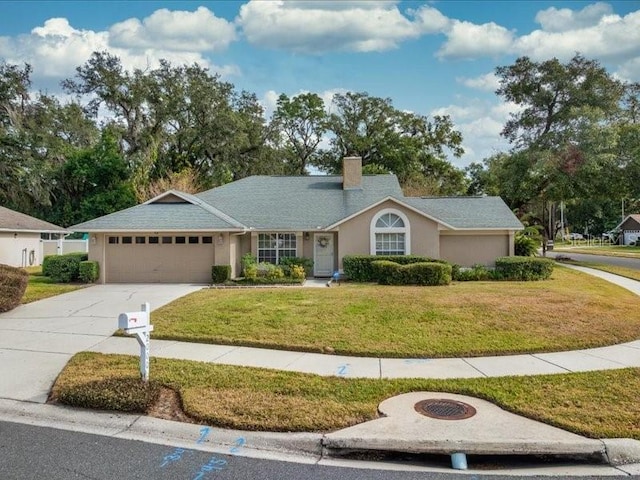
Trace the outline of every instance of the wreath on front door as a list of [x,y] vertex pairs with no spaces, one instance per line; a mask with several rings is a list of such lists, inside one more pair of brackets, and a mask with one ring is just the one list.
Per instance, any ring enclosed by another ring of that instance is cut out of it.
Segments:
[[317,245],[322,248],[326,248],[329,243],[329,238],[325,236],[320,236],[317,241]]

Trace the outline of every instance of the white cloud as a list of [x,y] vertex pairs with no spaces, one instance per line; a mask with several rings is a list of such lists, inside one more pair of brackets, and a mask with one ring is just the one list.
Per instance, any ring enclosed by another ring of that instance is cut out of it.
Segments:
[[483,91],[494,92],[499,86],[499,80],[497,76],[492,72],[472,78],[461,78],[455,79],[460,83],[470,88],[471,88]]
[[[57,81],[74,75],[76,67],[86,62],[94,51],[106,51],[120,58],[124,67],[128,69],[139,68],[143,69],[158,67],[160,59],[165,59],[176,65],[197,63],[224,76],[238,75],[240,71],[236,65],[216,66],[197,48],[180,50],[176,48],[165,49],[160,42],[145,48],[141,42],[131,48],[113,45],[110,31],[99,31],[76,29],[64,18],[52,18],[32,30],[29,34],[24,34],[13,37],[0,37],[0,57],[8,63],[21,64],[26,62],[32,65],[34,69],[33,79],[48,88],[56,89]],[[145,24],[147,35],[152,30]],[[157,34],[157,23],[151,22],[154,27]]]
[[561,32],[585,28],[597,25],[603,17],[612,14],[613,10],[610,4],[599,2],[588,6],[581,10],[577,11],[566,8],[559,9],[552,7],[537,13],[535,20],[541,25],[542,29],[548,32]]
[[433,110],[430,115],[449,115],[456,129],[462,133],[465,153],[460,159],[450,158],[451,162],[460,167],[465,167],[473,162],[478,162],[500,151],[507,151],[510,147],[509,143],[499,135],[511,113],[516,112],[521,108],[514,104],[497,101],[492,102],[476,99],[460,99],[462,104],[453,104]]
[[447,38],[446,42],[442,45],[436,55],[440,58],[461,58],[468,59],[483,56],[493,56],[506,53],[511,49],[515,36],[514,32],[507,29],[493,22],[487,23],[480,25],[465,21],[454,20],[450,29],[446,32]]
[[135,17],[115,24],[109,29],[110,43],[113,47],[144,49],[152,48],[174,51],[218,51],[226,49],[236,38],[235,26],[226,20],[215,16],[213,12],[202,6],[193,12],[185,11],[171,11],[167,9],[156,10],[153,14],[140,21]]
[[260,1],[252,0],[241,7],[237,22],[242,27],[244,35],[251,44],[274,49],[284,49],[304,53],[318,53],[330,51],[354,51],[358,52],[381,51],[397,48],[400,42],[419,36],[423,27],[421,22],[412,21],[400,12],[394,2],[323,2]]
[[452,21],[438,10],[427,5],[425,5],[415,11],[411,10],[410,12],[415,16],[417,22],[420,26],[421,33],[426,34],[432,34],[441,33],[449,29]]
[[537,30],[519,38],[514,45],[515,50],[519,53],[528,55],[537,60],[547,59],[555,56],[563,61],[572,57],[577,51],[590,58],[598,58],[603,60],[624,61],[640,56],[640,10],[622,17],[618,15],[606,15],[601,17],[597,24],[587,27],[561,31],[553,31]]

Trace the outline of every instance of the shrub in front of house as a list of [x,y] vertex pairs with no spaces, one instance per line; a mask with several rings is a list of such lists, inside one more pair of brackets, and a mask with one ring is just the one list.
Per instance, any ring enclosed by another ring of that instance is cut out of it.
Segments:
[[279,259],[279,266],[283,269],[285,276],[291,276],[291,268],[294,266],[300,266],[304,269],[305,273],[305,277],[313,275],[313,267],[314,263],[312,259],[304,257],[285,257]]
[[371,266],[374,277],[377,278],[378,283],[382,285],[391,285],[398,284],[399,270],[401,266],[400,264],[389,260],[376,260],[371,263]]
[[20,304],[28,283],[28,273],[23,269],[0,264],[0,312],[4,312],[9,311],[16,307]]
[[391,261],[401,265],[416,263],[422,263],[427,262],[449,264],[441,260],[437,260],[422,256],[412,255],[382,256],[384,255],[346,255],[343,259],[343,263],[344,273],[347,278],[353,281],[360,282],[374,282],[378,280],[374,269],[372,265],[373,262],[382,260]]
[[231,265],[213,265],[212,268],[212,284],[221,284],[227,282],[231,277]]
[[403,284],[421,285],[428,286],[450,285],[452,278],[452,268],[450,264],[439,262],[419,262],[417,263],[403,265],[400,269],[400,273],[402,277]]
[[95,283],[99,277],[99,265],[97,261],[82,261],[79,265],[79,271],[78,276],[79,280],[85,283]]
[[285,277],[284,272],[282,268],[276,265],[266,262],[262,262],[257,265],[257,274],[259,278],[265,278],[269,280],[275,280],[280,279]]
[[511,256],[509,257],[501,257],[496,260],[494,278],[501,280],[530,281],[539,280],[545,280],[549,278],[553,272],[554,264],[553,260],[545,258],[533,257],[525,257]]
[[302,280],[306,278],[307,274],[307,273],[304,267],[300,265],[293,265],[290,267],[290,271],[289,276],[293,279]]
[[540,242],[528,236],[524,235],[516,235],[514,241],[514,252],[516,256],[534,256],[537,252],[540,246]]
[[80,252],[61,255],[56,255],[46,256],[43,262],[43,275],[48,276],[56,282],[63,283],[67,283],[79,280],[79,270],[81,262],[88,260],[88,254]]
[[470,268],[466,268],[455,265],[452,266],[452,280],[457,281],[483,281],[492,280],[494,272],[485,266],[480,264],[476,264]]
[[389,260],[378,260],[371,263],[374,273],[378,279],[378,283],[382,285],[421,285],[425,286],[448,285],[451,281],[451,275],[452,269],[451,265],[441,262],[419,262],[402,265]]

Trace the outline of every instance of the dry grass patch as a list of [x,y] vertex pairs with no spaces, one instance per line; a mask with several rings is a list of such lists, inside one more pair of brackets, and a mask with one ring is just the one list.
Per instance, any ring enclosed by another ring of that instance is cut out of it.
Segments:
[[[493,402],[510,411],[591,437],[628,437],[640,439],[640,403],[636,400],[640,385],[640,369],[630,369],[530,377],[511,377],[447,380],[422,380],[416,379],[388,380],[348,379],[242,367],[215,365],[197,362],[153,358],[151,364],[152,389],[146,393],[148,411],[158,385],[169,387],[180,394],[184,411],[195,420],[212,426],[250,430],[285,431],[332,431],[376,418],[378,404],[386,398],[413,391],[442,391],[476,396]],[[138,402],[145,392],[120,396],[120,385],[138,381],[138,359],[130,356],[82,353],[73,357],[56,381],[51,394],[52,400],[82,407],[89,406],[81,399],[92,398],[92,408],[114,408],[114,398],[119,398],[120,410],[131,411],[126,401]],[[96,385],[102,385],[102,392],[96,390]]]
[[605,281],[568,269],[557,269],[550,280],[539,282],[462,282],[444,287],[399,287],[347,284],[336,288],[314,289],[203,290],[177,300],[153,313],[154,338],[209,343],[244,345],[304,351],[334,351],[340,354],[398,357],[428,357],[469,356],[566,350],[613,344],[640,338],[640,314],[637,310],[637,296]]

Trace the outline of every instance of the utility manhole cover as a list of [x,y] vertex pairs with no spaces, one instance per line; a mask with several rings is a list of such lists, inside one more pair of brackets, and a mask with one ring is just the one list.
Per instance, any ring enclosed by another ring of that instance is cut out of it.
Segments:
[[416,403],[414,407],[417,412],[430,418],[450,420],[459,420],[469,418],[476,414],[476,409],[472,406],[466,403],[458,401],[446,399],[428,399]]

